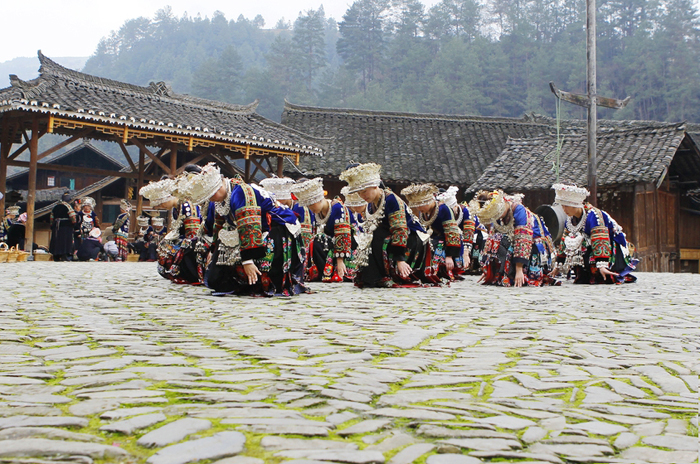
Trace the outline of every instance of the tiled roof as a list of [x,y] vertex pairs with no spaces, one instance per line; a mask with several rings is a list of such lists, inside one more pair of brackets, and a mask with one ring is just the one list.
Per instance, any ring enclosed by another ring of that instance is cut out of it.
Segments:
[[305,107],[286,102],[282,118],[283,124],[318,137],[330,138],[325,156],[321,158],[308,157],[301,160],[300,169],[310,176],[338,176],[352,160],[360,163],[375,162],[383,165],[382,178],[387,181],[402,182],[433,182],[444,184],[468,185],[474,182],[502,151],[509,137],[516,138],[539,136],[549,132],[549,125],[535,122],[528,118],[504,118],[387,112]]
[[[115,165],[115,169],[120,169],[124,168],[124,164],[109,155],[88,142],[82,142],[64,151],[58,151],[41,160],[42,163],[55,163],[77,152],[82,149],[86,148],[93,152],[96,155],[104,158]],[[30,169],[28,168],[8,166],[7,180],[8,181],[27,173]],[[29,153],[26,152],[18,157],[18,160],[29,160]],[[15,168],[11,172],[9,168]]]
[[[674,157],[686,135],[686,126],[682,124],[657,124],[624,129],[610,129],[599,131],[597,147],[597,182],[600,186],[642,182],[657,182],[661,180],[669,168]],[[470,186],[468,190],[502,188],[506,190],[525,190],[548,189],[556,180],[551,161],[545,160],[556,148],[556,136],[549,135],[543,137],[511,139],[502,154],[488,167],[477,181]],[[561,164],[560,181],[583,185],[587,184],[587,138],[585,134],[568,134],[564,136],[561,154]],[[698,159],[694,163],[696,168],[695,176],[700,175]]]
[[[65,187],[55,187],[57,188],[43,189],[36,190],[35,202],[39,203],[46,202],[52,202],[52,206],[56,204],[56,202],[60,200],[63,194],[67,192],[72,195],[76,194],[74,190],[70,190]],[[28,195],[28,190],[20,190],[18,191],[22,196],[22,201],[26,203]]]
[[15,110],[31,111],[125,127],[159,132],[168,135],[190,136],[221,141],[227,143],[244,144],[259,148],[318,155],[323,153],[323,142],[300,132],[269,120],[255,113],[257,102],[244,106],[212,101],[174,93],[164,82],[152,83],[147,87],[143,87],[94,76],[67,69],[39,53],[41,65],[39,78],[24,82],[15,75],[10,75],[11,87],[0,89],[0,113]]

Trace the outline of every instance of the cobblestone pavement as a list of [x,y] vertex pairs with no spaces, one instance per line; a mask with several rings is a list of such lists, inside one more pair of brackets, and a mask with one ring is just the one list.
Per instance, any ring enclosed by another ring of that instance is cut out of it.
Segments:
[[192,462],[226,464],[311,463],[468,464],[483,462],[574,463],[698,463],[698,386],[700,334],[700,275],[639,274],[639,283],[622,286],[564,286],[540,289],[505,289],[478,286],[474,277],[445,288],[359,290],[348,284],[313,284],[316,293],[287,299],[215,298],[205,288],[174,285],[156,275],[154,265],[146,263],[27,263],[1,265],[0,275],[0,463],[130,463],[173,464]]

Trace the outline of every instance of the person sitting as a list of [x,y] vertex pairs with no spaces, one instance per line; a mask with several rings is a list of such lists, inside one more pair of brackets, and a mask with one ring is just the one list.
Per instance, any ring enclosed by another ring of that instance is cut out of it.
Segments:
[[119,254],[119,250],[117,246],[113,236],[111,235],[105,238],[106,241],[103,246],[104,252],[102,259],[106,261],[116,261]]
[[101,242],[101,230],[96,227],[90,231],[88,235],[81,243],[80,247],[77,251],[77,256],[79,261],[95,261],[99,259],[102,252],[104,252],[104,248]]

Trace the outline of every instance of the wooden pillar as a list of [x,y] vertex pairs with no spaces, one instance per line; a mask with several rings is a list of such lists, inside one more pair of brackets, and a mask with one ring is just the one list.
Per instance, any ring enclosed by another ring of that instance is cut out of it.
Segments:
[[30,156],[30,164],[28,178],[27,219],[25,233],[25,251],[32,253],[34,240],[34,220],[36,189],[36,180],[38,156],[39,124],[38,118],[34,116],[32,122],[32,135],[29,142]]
[[283,177],[284,163],[284,156],[278,156],[277,159],[277,175],[280,179],[281,178]]
[[12,142],[10,134],[9,121],[8,123],[7,118],[3,118],[2,127],[0,130],[0,193],[4,194],[0,201],[0,218],[4,218],[6,199],[5,197],[7,193],[6,186],[7,160],[12,146]]
[[597,193],[597,151],[596,147],[597,139],[597,94],[596,45],[596,0],[587,0],[587,21],[586,25],[587,37],[587,82],[589,105],[587,123],[588,127],[587,140],[588,169],[587,178],[590,195],[590,203],[594,206],[598,206]]
[[[177,143],[173,142],[170,147],[171,152],[170,155],[170,176],[174,179],[177,175],[177,161],[178,147]],[[167,221],[166,226],[168,230],[171,230],[173,220],[172,215],[168,209],[167,214]]]
[[136,217],[141,216],[142,212],[143,203],[143,199],[140,193],[141,188],[143,187],[144,179],[145,154],[144,150],[140,148],[139,151],[139,160],[137,185],[135,195],[137,200]]
[[250,176],[250,172],[251,162],[249,158],[246,158],[245,161],[245,177],[244,181],[247,183],[249,183],[251,181]]

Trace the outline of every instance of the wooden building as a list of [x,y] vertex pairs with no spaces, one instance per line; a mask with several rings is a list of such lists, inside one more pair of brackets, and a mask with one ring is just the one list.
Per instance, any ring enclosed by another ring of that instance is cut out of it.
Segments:
[[299,168],[303,173],[287,168],[287,174],[293,177],[324,177],[327,190],[331,196],[338,194],[344,183],[338,181],[338,176],[351,161],[360,163],[375,162],[382,165],[382,178],[387,185],[397,191],[413,182],[432,182],[443,187],[455,185],[463,189],[472,184],[501,152],[509,138],[535,137],[549,132],[550,124],[533,121],[530,117],[516,118],[499,118],[451,115],[406,113],[307,107],[286,102],[282,118],[283,124],[317,137],[330,139],[326,145],[327,151],[323,158],[307,157],[301,161]]
[[[174,93],[167,84],[160,82],[143,87],[89,75],[68,69],[54,62],[39,52],[40,76],[27,82],[10,75],[11,86],[0,90],[0,192],[7,192],[7,166],[28,167],[27,230],[27,247],[33,240],[38,170],[47,169],[109,177],[135,179],[135,193],[149,180],[159,179],[162,174],[178,175],[186,164],[213,161],[219,164],[225,174],[241,173],[248,180],[259,174],[282,173],[285,157],[297,164],[303,156],[322,156],[323,141],[266,119],[254,112],[258,102],[247,105],[233,105]],[[119,144],[130,166],[121,170],[90,167],[60,166],[41,162],[45,157],[80,139],[106,140]],[[68,136],[66,140],[40,153],[38,149],[38,139],[48,132]],[[139,149],[138,161],[132,160],[127,151],[128,144]],[[144,202],[136,194],[136,214],[140,214]],[[28,150],[30,154],[29,161],[18,161],[18,156]],[[235,160],[244,160],[243,170],[235,166]],[[0,201],[0,210],[5,206],[3,197]]]
[[[698,271],[698,257],[691,261],[690,256],[700,256],[700,204],[692,204],[688,192],[700,187],[700,151],[686,124],[646,123],[622,124],[602,123],[598,133],[598,206],[611,214],[623,228],[628,238],[636,247],[640,259],[639,270],[661,272]],[[470,192],[485,189],[501,188],[509,192],[525,193],[524,203],[531,208],[552,203],[555,195],[550,186],[557,181],[551,163],[544,159],[556,151],[556,136],[550,135],[541,137],[510,139],[502,153],[469,188]],[[560,159],[560,182],[587,185],[587,143],[585,133],[573,131],[564,136]]]

